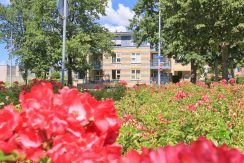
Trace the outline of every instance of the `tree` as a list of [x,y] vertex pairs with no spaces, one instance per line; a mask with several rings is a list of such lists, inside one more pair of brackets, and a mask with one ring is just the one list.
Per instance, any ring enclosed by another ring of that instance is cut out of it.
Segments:
[[[163,42],[163,51],[165,55],[172,56],[181,60],[184,64],[191,63],[192,70],[191,81],[195,83],[197,74],[196,73],[198,67],[204,64],[204,55],[207,49],[207,43],[203,34],[204,32],[201,27],[202,26],[199,20],[194,17],[201,17],[200,9],[200,5],[196,2],[175,1],[167,0],[162,0],[161,3],[160,9],[162,12],[162,22],[163,30],[161,31],[163,34],[162,38]],[[158,36],[158,22],[158,4],[154,1],[140,0],[134,9],[136,14],[131,22],[130,28],[132,29],[135,36],[136,41],[140,46],[140,43],[148,39],[152,46],[157,48]]]
[[[160,0],[161,4],[160,9],[162,11],[163,39],[163,49],[165,54],[180,58],[183,61],[187,63],[191,62],[192,66],[192,82],[196,82],[196,69],[209,61],[208,58],[215,58],[208,55],[216,55],[220,46],[220,50],[222,57],[223,78],[228,78],[228,67],[229,45],[238,44],[243,41],[243,26],[244,6],[243,1],[231,0],[187,0],[189,1],[181,0]],[[158,23],[158,1],[154,0],[139,0],[134,9],[135,15],[131,22],[130,29],[132,29],[135,37],[136,42],[139,46],[143,41],[148,40],[153,47],[157,47],[158,37]]]
[[[58,24],[57,21],[58,14],[56,11],[56,0],[44,0],[40,1],[32,0],[13,0],[9,6],[1,6],[1,10],[0,13],[2,21],[6,22],[4,28],[2,28],[2,33],[6,28],[7,30],[12,22],[18,22],[15,24],[21,24],[15,29],[20,30],[19,26],[23,29],[21,35],[16,31],[15,44],[15,52],[20,58],[23,69],[27,69],[39,75],[48,71],[51,66],[58,70],[61,68],[61,50],[62,24]],[[96,21],[100,16],[105,14],[105,7],[107,3],[107,0],[95,0],[91,1],[87,0],[68,0],[69,8],[69,14],[67,22],[67,40],[66,63],[66,68],[68,75],[68,84],[72,86],[72,72],[78,72],[85,71],[90,67],[86,60],[88,55],[101,55],[105,52],[110,52],[112,43],[111,39],[112,35],[104,28],[99,25]],[[8,16],[9,15],[16,20],[12,21]],[[16,15],[22,15],[20,20]]]
[[4,40],[8,45],[10,41],[10,32],[12,31],[13,35],[14,45],[14,53],[18,58],[20,68],[23,72],[26,82],[27,80],[27,75],[29,70],[35,73],[39,77],[43,72],[46,74],[53,62],[51,55],[52,51],[57,48],[61,45],[59,39],[59,33],[51,31],[51,27],[55,21],[55,16],[53,10],[57,4],[55,2],[51,2],[47,0],[39,2],[34,0],[26,1],[14,0],[7,6],[2,6],[2,4],[0,8],[1,24],[1,33],[6,36]]
[[209,0],[211,1],[202,2],[204,10],[206,14],[209,13],[209,15],[206,20],[206,26],[209,30],[209,42],[212,47],[216,49],[220,49],[221,56],[222,62],[222,78],[224,79],[228,79],[228,74],[229,74],[228,70],[229,66],[228,62],[231,61],[228,59],[232,58],[231,63],[234,58],[235,58],[234,53],[231,57],[231,48],[237,45],[238,46],[243,42],[244,30],[244,1],[234,0]]

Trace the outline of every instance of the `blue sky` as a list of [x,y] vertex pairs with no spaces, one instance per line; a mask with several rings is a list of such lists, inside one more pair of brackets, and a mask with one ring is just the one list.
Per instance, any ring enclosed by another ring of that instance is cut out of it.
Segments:
[[[133,6],[136,4],[137,0],[108,0],[108,5],[106,8],[106,16],[101,17],[101,20],[99,21],[103,26],[107,28],[111,31],[125,31],[128,29],[126,28],[129,24],[129,19],[131,19],[132,18],[134,14],[132,10]],[[0,64],[7,63],[9,63],[8,58],[8,50],[4,48],[5,46],[5,44],[0,44]],[[0,0],[0,4],[1,3],[5,5],[9,3],[9,0]]]

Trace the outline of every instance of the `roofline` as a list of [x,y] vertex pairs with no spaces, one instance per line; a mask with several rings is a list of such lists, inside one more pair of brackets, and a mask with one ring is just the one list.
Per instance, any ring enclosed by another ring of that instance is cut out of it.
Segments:
[[132,37],[132,32],[112,32],[113,34],[122,36],[131,35]]

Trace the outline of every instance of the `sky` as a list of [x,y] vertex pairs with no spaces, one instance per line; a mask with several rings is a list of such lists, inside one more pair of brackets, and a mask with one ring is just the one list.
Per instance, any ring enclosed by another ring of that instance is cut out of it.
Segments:
[[[107,28],[112,32],[118,31],[119,32],[127,31],[127,27],[129,24],[129,19],[131,19],[133,17],[134,13],[132,10],[133,6],[136,4],[137,0],[108,0],[108,4],[106,8],[106,16],[102,16],[99,22],[101,25]],[[0,43],[0,64],[4,64],[9,63],[8,58],[8,53],[9,53],[7,49],[5,49],[5,44]],[[9,4],[9,0],[0,0],[0,4],[1,3],[5,5]]]

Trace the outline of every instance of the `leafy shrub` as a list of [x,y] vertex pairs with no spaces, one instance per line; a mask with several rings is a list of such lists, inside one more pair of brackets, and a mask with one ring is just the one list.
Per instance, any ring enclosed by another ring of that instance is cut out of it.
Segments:
[[0,81],[0,107],[11,104],[16,105],[18,104],[18,99],[21,89],[18,82],[14,82],[12,86],[13,87],[9,87],[5,86],[5,83]]
[[136,149],[140,150],[141,146],[145,147],[154,148],[167,145],[174,145],[183,141],[187,143],[197,140],[199,136],[205,136],[213,141],[217,144],[227,144],[233,147],[237,147],[244,151],[244,110],[243,105],[244,89],[244,85],[236,85],[233,83],[228,84],[224,81],[220,81],[223,83],[212,83],[209,88],[202,82],[195,85],[188,83],[171,84],[159,87],[153,86],[141,86],[129,90],[122,100],[116,102],[116,107],[119,111],[120,117],[134,117],[128,120],[124,118],[124,123],[120,133],[118,143],[124,145],[123,152],[127,151],[130,149]]
[[244,84],[244,77],[242,76],[238,76],[237,79],[236,83],[237,82],[239,84]]
[[54,80],[60,80],[61,76],[59,72],[54,72],[51,74],[51,78]]
[[105,88],[103,89],[92,90],[88,92],[94,97],[99,100],[106,99],[112,99],[116,101],[120,100],[124,95],[125,97],[126,92],[126,88],[125,85],[117,84],[116,83],[115,87],[108,89]]
[[[82,94],[76,89],[70,89],[66,87],[59,91],[59,93],[55,94],[51,83],[43,81],[31,88],[30,92],[22,92],[20,95],[21,111],[19,111],[12,105],[5,106],[0,112],[0,162],[40,162],[44,163],[54,162],[52,163],[89,162],[120,163],[156,163],[160,162],[175,163],[182,163],[186,162],[193,163],[200,162],[217,163],[221,162],[225,163],[232,162],[240,163],[244,161],[244,156],[238,149],[230,149],[225,146],[216,147],[213,142],[202,137],[198,140],[188,145],[181,143],[174,146],[167,146],[155,150],[143,148],[140,154],[133,149],[123,156],[121,152],[122,146],[115,144],[121,124],[116,111],[112,100],[97,101],[87,93]],[[160,92],[160,89],[152,89],[145,86],[137,86],[135,89],[141,99],[144,99],[142,92],[146,93],[149,91]],[[133,116],[129,115],[124,116],[125,123],[129,122],[136,125],[137,129],[141,129],[147,132],[148,128],[142,125],[138,125]],[[177,102],[182,103],[189,98],[191,98],[190,94],[185,95],[182,92]],[[203,96],[199,100],[202,105],[212,102],[209,97]],[[167,120],[161,115],[156,116],[161,123],[169,124],[174,120]],[[195,111],[187,112],[198,114],[199,108]],[[192,89],[187,87],[183,91],[188,91]],[[172,87],[163,87],[163,89],[167,89]],[[219,131],[223,137],[222,130]],[[186,87],[180,84],[179,87]],[[151,135],[158,131],[151,132]],[[178,89],[173,85],[173,89]],[[141,105],[146,103],[145,100]],[[175,134],[171,133],[172,137]]]
[[45,82],[49,82],[51,83],[54,90],[56,93],[61,87],[61,83],[54,80],[50,80],[48,81],[46,80],[34,79],[29,81],[29,84],[25,85],[21,85],[17,82],[14,82],[11,87],[9,87],[5,86],[5,83],[0,81],[0,107],[5,106],[10,104],[14,105],[18,105],[19,103],[19,95],[21,91],[24,91],[29,92],[31,88],[35,85],[39,85],[41,83]]

